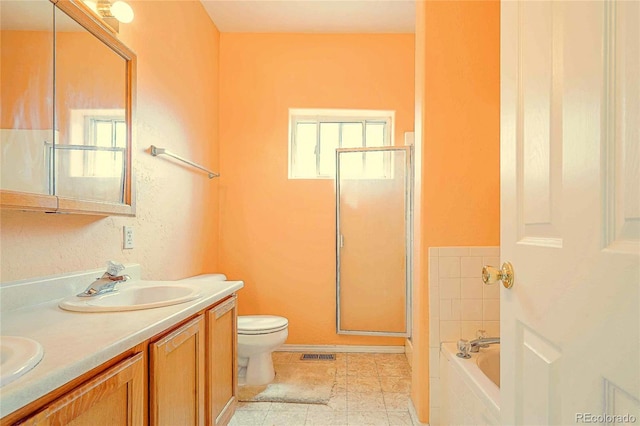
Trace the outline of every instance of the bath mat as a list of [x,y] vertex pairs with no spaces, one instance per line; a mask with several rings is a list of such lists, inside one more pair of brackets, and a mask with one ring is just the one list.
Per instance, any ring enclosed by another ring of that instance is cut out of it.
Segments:
[[335,381],[336,369],[333,363],[321,364],[300,363],[274,364],[276,375],[272,383],[262,386],[239,386],[239,401],[250,402],[272,402],[318,404],[328,404]]

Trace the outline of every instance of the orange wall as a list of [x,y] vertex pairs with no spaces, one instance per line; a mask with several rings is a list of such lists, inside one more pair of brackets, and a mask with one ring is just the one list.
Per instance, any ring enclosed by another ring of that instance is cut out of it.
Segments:
[[415,51],[415,132],[414,137],[415,155],[414,168],[415,172],[414,181],[414,216],[413,227],[414,235],[413,290],[413,330],[411,339],[412,349],[412,378],[411,399],[419,420],[427,425],[429,421],[429,296],[427,279],[428,275],[427,254],[428,250],[425,245],[424,224],[424,169],[423,165],[424,149],[425,94],[426,42],[426,2],[417,1],[416,6]]
[[90,34],[82,32],[57,32],[56,40],[56,129],[60,131],[60,143],[69,144],[70,116],[70,109],[124,109],[126,101],[126,81],[124,75],[125,61],[100,41]]
[[[52,104],[53,100],[53,32],[33,31],[10,31],[6,30],[0,32],[0,56],[1,60],[0,73],[0,106],[2,113],[0,117],[0,129],[51,129],[53,120]],[[30,46],[29,54],[25,54],[24,46]]]
[[499,56],[500,3],[496,1],[468,1],[446,2],[429,0],[425,2],[417,2],[417,35],[422,34],[423,40],[417,42],[423,50],[415,55],[421,59],[417,64],[417,75],[423,74],[424,89],[416,92],[417,118],[421,122],[420,141],[422,145],[421,199],[422,252],[420,260],[422,280],[419,284],[420,307],[414,320],[420,325],[415,338],[420,343],[414,346],[414,365],[412,399],[421,421],[428,422],[428,368],[429,356],[428,327],[427,248],[437,246],[499,246],[499,129],[499,99],[500,95]]
[[[151,144],[166,148],[218,170],[218,64],[219,34],[200,2],[195,1],[165,2],[130,1],[136,15],[132,24],[120,25],[120,38],[137,53],[137,117],[134,153],[135,178],[137,190],[137,217],[133,218],[58,215],[4,210],[0,212],[0,268],[2,281],[12,280],[102,267],[107,259],[142,264],[144,279],[175,279],[199,273],[218,270],[218,180],[208,180],[205,174],[162,158],[155,158],[145,152]],[[122,250],[122,225],[134,225],[136,247],[131,250]]]
[[239,313],[284,315],[290,320],[288,344],[404,344],[401,339],[337,336],[335,329],[335,195],[333,180],[287,180],[288,136],[288,108],[339,108],[396,110],[396,143],[403,144],[403,132],[413,130],[414,76],[414,51],[413,34],[385,35],[242,34],[225,33],[221,35],[220,111],[221,205],[220,236],[220,267],[228,276],[246,281],[239,299]]
[[[70,109],[124,109],[126,93],[124,73],[124,60],[91,34],[84,32],[58,32],[56,36],[56,120],[55,129],[60,131],[60,143],[69,143],[69,131]],[[4,129],[51,129],[53,81],[51,71],[53,64],[51,56],[53,51],[52,33],[44,31],[2,31],[1,71],[3,76],[1,98],[2,117],[0,126]],[[33,54],[24,55],[25,46],[33,47]]]
[[423,204],[425,211],[424,232],[428,246],[499,246],[499,140],[500,136],[499,107],[500,82],[499,77],[499,1],[467,1],[449,2],[427,1],[426,27],[425,72],[424,150],[423,155],[424,175]]

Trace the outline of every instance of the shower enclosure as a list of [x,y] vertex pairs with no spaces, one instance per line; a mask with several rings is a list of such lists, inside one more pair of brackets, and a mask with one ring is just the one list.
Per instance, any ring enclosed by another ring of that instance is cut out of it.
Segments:
[[373,147],[369,148],[341,148],[336,150],[336,242],[337,334],[371,335],[404,337],[411,336],[411,282],[412,260],[411,256],[412,238],[412,147]]

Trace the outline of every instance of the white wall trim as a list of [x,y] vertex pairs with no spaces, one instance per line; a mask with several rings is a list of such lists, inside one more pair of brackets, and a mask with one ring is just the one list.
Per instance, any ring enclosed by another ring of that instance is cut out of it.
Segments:
[[405,353],[410,367],[413,367],[412,362],[413,364],[413,347],[412,342],[408,337],[405,341]]
[[409,403],[409,412],[412,422],[413,426],[429,426],[429,424],[420,422],[414,405],[412,400],[410,398]]
[[349,353],[405,353],[405,346],[374,346],[352,345],[306,345],[284,344],[276,351],[301,352],[319,352],[321,353],[326,352]]

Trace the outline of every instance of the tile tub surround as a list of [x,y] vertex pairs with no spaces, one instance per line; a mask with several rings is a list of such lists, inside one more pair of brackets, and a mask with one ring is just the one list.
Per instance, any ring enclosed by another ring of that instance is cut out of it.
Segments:
[[[80,292],[105,271],[101,269],[87,272],[57,275],[53,277],[4,283],[0,287],[0,298],[2,302],[0,321],[2,334],[29,337],[39,342],[44,347],[44,357],[37,366],[14,382],[0,388],[0,419],[144,341],[158,334],[212,304],[236,292],[244,285],[242,281],[212,281],[204,280],[188,281],[192,285],[201,285],[203,296],[197,300],[175,305],[151,309],[123,312],[82,313],[65,311],[56,306],[60,299]],[[123,273],[129,274],[132,278],[140,276],[140,266],[129,264]]]
[[476,332],[480,329],[485,330],[488,336],[500,336],[500,283],[489,286],[482,284],[481,275],[483,265],[500,266],[500,248],[496,246],[486,246],[484,247],[429,247],[429,281],[430,340],[429,344],[430,350],[429,370],[430,378],[430,422],[432,426],[439,425],[440,403],[440,382],[439,371],[440,343],[445,342],[455,342],[462,338],[470,340],[476,338]]
[[264,425],[293,426],[316,425],[326,426],[337,425],[347,426],[380,425],[389,426],[412,425],[411,418],[408,410],[411,384],[411,371],[404,354],[356,353],[336,353],[336,361],[300,361],[300,352],[273,352],[273,360],[276,365],[286,365],[290,368],[304,368],[304,365],[326,365],[335,370],[336,380],[328,405],[251,402],[240,402],[230,426],[251,426]]

